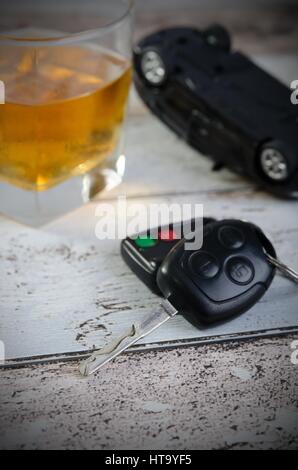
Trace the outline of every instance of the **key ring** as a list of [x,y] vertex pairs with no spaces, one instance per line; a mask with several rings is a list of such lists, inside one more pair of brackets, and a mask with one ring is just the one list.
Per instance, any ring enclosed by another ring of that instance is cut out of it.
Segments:
[[288,266],[280,261],[277,257],[276,251],[272,243],[268,237],[256,226],[254,226],[257,232],[259,238],[263,246],[264,252],[267,259],[269,263],[277,269],[287,278],[298,284],[298,272]]
[[266,253],[266,256],[269,262],[288,278],[294,282],[298,283],[298,272],[294,270],[277,259],[270,255],[271,254]]

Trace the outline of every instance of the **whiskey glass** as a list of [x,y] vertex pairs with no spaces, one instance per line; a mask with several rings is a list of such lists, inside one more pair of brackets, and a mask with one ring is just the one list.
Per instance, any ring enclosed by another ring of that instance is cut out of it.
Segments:
[[0,82],[5,97],[0,107],[0,212],[29,225],[41,225],[87,202],[102,190],[108,190],[121,182],[125,166],[124,137],[123,128],[131,79],[132,36],[134,0],[10,0],[0,4]]

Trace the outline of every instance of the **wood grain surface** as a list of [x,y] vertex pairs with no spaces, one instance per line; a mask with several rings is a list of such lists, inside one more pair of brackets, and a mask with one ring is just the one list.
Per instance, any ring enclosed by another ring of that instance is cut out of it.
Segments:
[[[298,335],[260,339],[254,342],[212,345],[132,354],[122,357],[99,375],[86,381],[78,379],[77,362],[66,364],[60,363],[5,370],[0,370],[0,448],[88,448],[117,449],[142,448],[184,449],[207,448],[243,449],[262,448],[298,448],[297,387],[297,367],[290,363],[291,343]],[[187,202],[204,204],[205,214],[216,217],[241,217],[261,225],[275,242],[280,258],[298,267],[297,236],[298,230],[297,203],[277,200],[249,182],[227,171],[212,173],[209,161],[190,149],[152,116],[133,93],[127,127],[127,172],[123,184],[109,193],[104,193],[90,204],[40,229],[25,227],[0,216],[0,340],[5,342],[7,359],[28,358],[44,355],[56,360],[100,346],[121,330],[157,305],[158,301],[130,272],[120,257],[118,240],[100,242],[95,238],[96,208],[99,203],[108,202],[115,206],[118,195],[128,195],[128,203]],[[177,24],[197,24],[200,28],[216,21],[225,24],[234,33],[234,44],[287,84],[298,77],[298,7],[295,1],[214,1],[142,0],[138,3],[136,39],[160,27]],[[234,337],[237,332],[248,336],[254,332],[270,334],[297,328],[297,287],[279,276],[263,301],[245,316],[221,328],[197,332],[181,318],[177,318],[147,340],[141,347],[179,342],[208,341]]]
[[124,355],[100,374],[89,379],[81,379],[77,373],[77,364],[50,365],[0,372],[1,384],[0,417],[0,448],[5,449],[102,449],[106,450],[137,449],[187,450],[202,449],[298,449],[298,382],[297,367],[291,364],[289,355],[292,336],[283,339],[265,340],[229,345],[208,346],[168,351]]
[[[99,241],[94,234],[98,218],[95,211],[99,204],[110,203],[116,212],[118,196],[128,197],[128,205],[142,204],[148,207],[153,203],[203,204],[205,215],[217,218],[244,218],[261,226],[275,242],[280,257],[294,266],[298,265],[296,242],[298,229],[297,202],[278,200],[256,188],[252,183],[228,171],[212,172],[210,160],[197,154],[150,114],[133,91],[127,125],[127,168],[123,184],[111,191],[102,194],[91,203],[40,229],[30,228],[18,224],[4,217],[0,217],[1,254],[2,272],[0,280],[0,337],[5,343],[7,360],[61,355],[68,356],[76,352],[83,353],[95,347],[100,348],[113,336],[120,334],[143,315],[156,307],[160,301],[144,287],[125,265],[120,256],[120,240]],[[182,318],[177,318],[142,341],[142,345],[158,345],[171,341],[203,339],[272,330],[280,331],[292,329],[298,326],[296,286],[278,276],[264,300],[249,313],[223,326],[197,331]],[[256,56],[256,61],[286,82],[298,73],[298,64],[292,56]]]
[[[2,273],[0,280],[0,324],[1,338],[5,342],[7,359],[29,358],[47,355],[67,355],[102,347],[111,336],[121,334],[123,329],[157,306],[159,301],[135,277],[124,264],[119,255],[120,240],[99,241],[94,234],[97,222],[96,211],[98,204],[108,203],[117,209],[117,196],[128,196],[128,205],[139,203],[148,206],[153,203],[203,204],[205,215],[217,218],[244,218],[260,225],[270,236],[276,244],[280,257],[294,266],[298,264],[296,245],[298,223],[296,202],[287,202],[276,199],[255,187],[251,182],[225,170],[219,173],[211,171],[211,162],[191,149],[148,112],[133,91],[127,125],[127,168],[123,184],[112,191],[101,195],[90,204],[40,229],[28,228],[2,217],[0,222]],[[274,285],[265,298],[252,312],[223,326],[198,332],[180,317],[145,339],[141,344],[151,344],[188,339],[207,339],[220,335],[247,334],[259,331],[289,329],[297,326],[297,294],[293,285],[278,276]],[[290,56],[278,56],[256,57],[257,62],[286,82],[298,72],[298,63]]]

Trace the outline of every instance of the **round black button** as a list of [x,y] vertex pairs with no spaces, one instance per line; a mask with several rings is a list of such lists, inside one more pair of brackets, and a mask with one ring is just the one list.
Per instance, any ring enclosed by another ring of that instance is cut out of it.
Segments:
[[219,264],[215,258],[211,255],[207,253],[203,252],[199,252],[192,255],[189,260],[189,264],[193,272],[207,279],[211,279],[215,277],[219,272],[220,268]]
[[245,242],[245,238],[243,233],[238,229],[234,227],[230,226],[223,226],[219,231],[219,239],[222,245],[227,248],[230,249],[238,249],[242,248]]
[[227,267],[227,272],[232,281],[238,284],[242,285],[246,285],[252,282],[256,273],[252,264],[248,259],[241,257],[236,257],[228,261]]

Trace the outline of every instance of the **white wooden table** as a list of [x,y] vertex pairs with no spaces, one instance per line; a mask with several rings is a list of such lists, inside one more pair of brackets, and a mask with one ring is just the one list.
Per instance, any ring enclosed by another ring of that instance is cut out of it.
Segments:
[[[147,112],[133,92],[127,129],[127,170],[124,184],[111,192],[102,194],[97,200],[40,229],[27,228],[1,216],[0,221],[1,252],[0,299],[0,340],[5,341],[7,358],[14,369],[0,371],[1,390],[0,407],[0,447],[59,448],[177,448],[216,447],[237,448],[298,446],[297,389],[297,367],[289,363],[290,345],[298,329],[297,306],[298,288],[279,276],[266,296],[249,314],[226,325],[199,332],[179,317],[141,343],[135,350],[163,348],[161,352],[135,353],[122,358],[99,376],[83,382],[77,375],[77,362],[66,364],[66,360],[77,359],[95,347],[99,347],[157,305],[159,301],[132,274],[119,256],[119,241],[98,241],[95,236],[96,206],[104,200],[116,205],[118,195],[126,195],[130,202],[156,202],[203,203],[206,215],[218,218],[241,217],[261,225],[271,236],[282,259],[298,267],[297,235],[298,231],[297,203],[277,200],[230,172],[212,173],[210,162],[189,148]],[[246,9],[246,21],[239,23],[241,8],[236,16],[232,7],[223,11],[223,19],[236,35],[236,44],[254,55],[254,59],[287,83],[298,77],[297,29],[285,36],[273,32],[281,7],[275,7],[260,30],[255,22],[260,10]],[[153,8],[140,14],[140,25],[144,32],[169,21],[185,23],[187,18],[205,26],[216,16],[215,10],[205,5],[199,15],[197,2],[187,0],[188,10],[184,9],[174,0],[175,13]],[[255,342],[220,345],[221,341],[273,335]],[[283,12],[284,26],[293,27],[291,16]],[[271,31],[271,41],[258,41],[267,30]],[[197,345],[187,349],[166,349],[180,344]],[[215,341],[217,345],[197,346]]]

